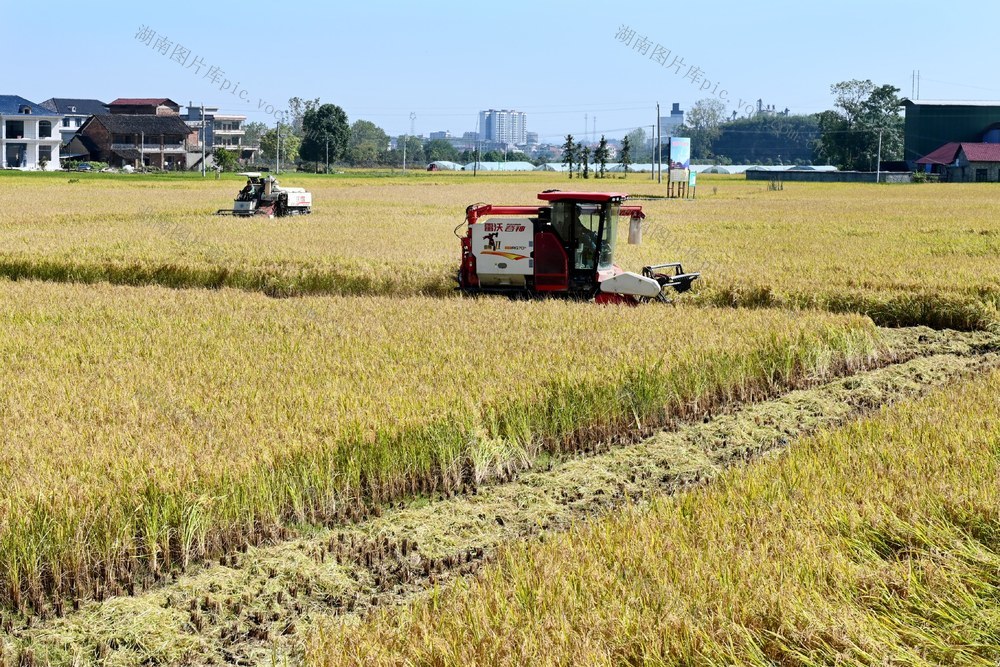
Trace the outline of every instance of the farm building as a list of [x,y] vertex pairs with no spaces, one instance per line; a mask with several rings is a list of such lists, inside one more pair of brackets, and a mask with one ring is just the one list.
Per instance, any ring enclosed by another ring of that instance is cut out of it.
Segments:
[[137,168],[143,166],[172,170],[186,169],[188,146],[193,131],[176,115],[134,114],[99,114],[90,117],[81,128],[77,135],[90,154],[90,159],[106,162],[115,167],[131,166]]
[[950,142],[916,161],[919,167],[939,174],[942,180],[952,182],[1000,182],[1000,143],[966,142]]
[[470,162],[463,167],[467,171],[479,170],[480,171],[534,171],[536,166],[529,162],[517,161],[512,161],[508,162]]
[[0,167],[23,169],[59,169],[61,137],[56,129],[61,121],[61,115],[17,95],[0,95]]
[[920,159],[949,143],[982,142],[985,134],[1000,121],[1000,101],[906,100],[902,102],[905,112],[904,135],[904,160],[913,166]]
[[459,171],[463,170],[463,166],[461,164],[450,161],[440,160],[438,161],[433,161],[427,165],[427,171]]

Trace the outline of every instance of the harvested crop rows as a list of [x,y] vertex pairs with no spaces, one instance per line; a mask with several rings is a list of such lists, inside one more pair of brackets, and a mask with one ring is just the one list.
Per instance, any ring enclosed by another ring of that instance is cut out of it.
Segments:
[[[386,607],[420,601],[429,590],[480,571],[481,565],[507,553],[518,539],[565,529],[628,504],[683,490],[715,478],[722,470],[780,450],[801,435],[846,422],[883,404],[914,397],[966,375],[999,366],[998,341],[993,335],[950,336],[920,329],[886,333],[896,361],[888,366],[739,408],[728,414],[659,434],[637,444],[589,454],[550,457],[508,483],[479,485],[470,495],[433,494],[429,502],[417,499],[350,526],[336,526],[271,546],[252,548],[205,568],[199,568],[147,593],[84,605],[80,612],[15,631],[11,646],[30,646],[36,660],[88,662],[89,656],[107,654],[124,664],[208,662],[267,662],[273,654],[296,657],[309,640],[312,662],[325,662],[333,655],[354,656],[360,665],[374,656],[382,622],[393,628],[395,611],[368,615]],[[361,630],[354,629],[350,619],[369,615]],[[389,635],[391,651],[410,651]],[[349,631],[341,636],[342,620]]]

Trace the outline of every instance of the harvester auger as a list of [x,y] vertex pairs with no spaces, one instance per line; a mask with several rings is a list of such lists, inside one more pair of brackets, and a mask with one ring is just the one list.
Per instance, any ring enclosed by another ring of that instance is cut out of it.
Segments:
[[550,190],[537,195],[549,205],[529,206],[499,206],[488,204],[473,204],[466,209],[466,233],[461,237],[461,264],[457,275],[458,289],[468,293],[490,293],[514,296],[560,296],[606,303],[637,304],[646,300],[671,301],[666,294],[668,287],[679,293],[689,290],[700,273],[686,273],[678,261],[644,267],[641,275],[624,271],[614,263],[619,217],[625,216],[637,223],[645,217],[640,206],[624,204],[627,195],[620,193],[569,192]]
[[247,176],[247,183],[234,200],[234,206],[230,209],[219,209],[215,215],[232,215],[246,217],[257,215],[265,215],[271,218],[291,215],[311,213],[312,196],[305,188],[293,187],[282,187],[274,177],[256,172],[244,172],[239,175]]

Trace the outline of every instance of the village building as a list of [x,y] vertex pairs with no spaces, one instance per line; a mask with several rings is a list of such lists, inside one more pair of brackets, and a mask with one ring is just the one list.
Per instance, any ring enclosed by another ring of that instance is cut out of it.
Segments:
[[54,170],[59,168],[61,137],[56,129],[62,119],[60,115],[17,95],[0,95],[0,159],[3,167],[30,170]]

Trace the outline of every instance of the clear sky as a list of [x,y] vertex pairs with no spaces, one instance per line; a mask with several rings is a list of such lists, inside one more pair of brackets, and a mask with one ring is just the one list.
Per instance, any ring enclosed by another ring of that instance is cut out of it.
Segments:
[[673,101],[686,108],[700,98],[723,94],[729,111],[758,100],[798,114],[831,107],[830,84],[855,77],[896,85],[909,97],[913,70],[921,70],[921,99],[1000,99],[993,31],[1000,22],[1000,1],[850,0],[817,2],[802,0],[683,2],[504,0],[497,2],[462,2],[457,0],[334,2],[127,2],[59,0],[40,6],[1,0],[6,49],[0,94],[17,94],[36,102],[52,97],[86,97],[109,101],[117,97],[170,97],[184,106],[191,100],[272,124],[289,97],[316,98],[343,106],[351,121],[365,117],[394,135],[409,132],[411,112],[416,133],[474,131],[479,109],[510,108],[527,112],[528,130],[553,143],[569,131],[579,137],[587,130],[614,137],[655,122],[655,102],[667,111]]

